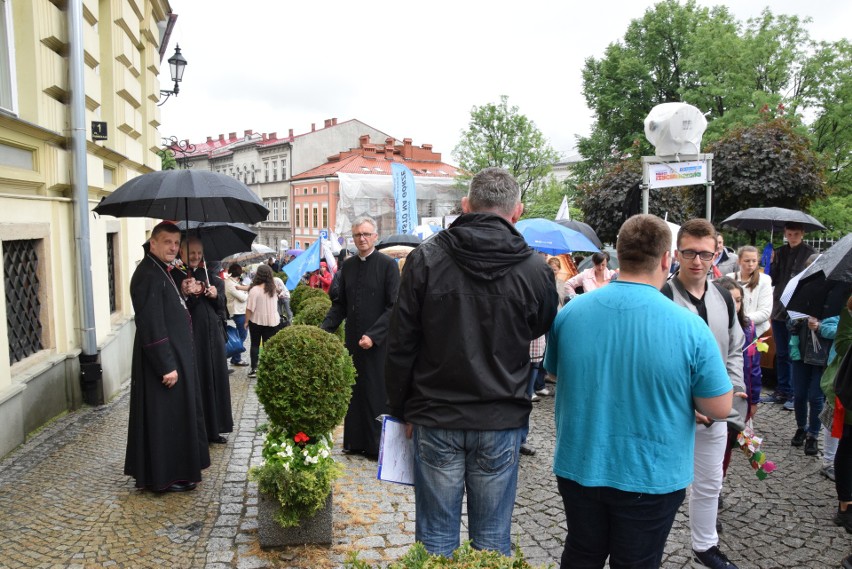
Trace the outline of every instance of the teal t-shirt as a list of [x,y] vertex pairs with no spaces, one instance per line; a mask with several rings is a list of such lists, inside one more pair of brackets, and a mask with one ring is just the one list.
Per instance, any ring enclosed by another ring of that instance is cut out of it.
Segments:
[[576,297],[557,316],[549,336],[544,362],[547,371],[557,376],[555,419],[557,431],[553,473],[588,487],[605,486],[627,491],[660,494],[685,488],[692,482],[695,420],[693,397],[706,398],[722,395],[732,389],[719,349],[709,328],[701,318],[678,306],[652,286],[624,281],[615,281],[607,286]]

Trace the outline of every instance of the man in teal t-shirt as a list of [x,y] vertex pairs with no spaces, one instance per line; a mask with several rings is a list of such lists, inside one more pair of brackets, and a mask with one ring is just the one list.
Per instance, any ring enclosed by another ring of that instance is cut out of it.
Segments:
[[725,418],[731,408],[731,384],[713,336],[702,320],[670,302],[659,290],[668,275],[671,262],[671,234],[665,222],[653,215],[634,215],[620,229],[617,245],[620,278],[606,287],[574,298],[558,315],[551,331],[544,362],[545,369],[557,377],[556,412],[556,442],[554,469],[566,512],[568,531],[561,568],[603,566],[608,556],[612,566],[659,567],[668,533],[692,477],[695,409],[710,417]]

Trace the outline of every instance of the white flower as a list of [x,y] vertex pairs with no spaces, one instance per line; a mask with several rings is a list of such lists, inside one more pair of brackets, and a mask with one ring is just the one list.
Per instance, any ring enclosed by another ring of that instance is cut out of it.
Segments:
[[329,456],[329,452],[325,449],[322,449],[319,454],[322,458],[326,458]]

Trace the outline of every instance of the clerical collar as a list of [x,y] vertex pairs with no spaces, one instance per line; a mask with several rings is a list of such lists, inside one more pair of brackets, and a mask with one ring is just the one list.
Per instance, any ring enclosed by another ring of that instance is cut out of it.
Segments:
[[357,255],[358,257],[362,262],[367,260],[368,257],[376,251],[375,246],[370,252],[363,256],[360,253]]

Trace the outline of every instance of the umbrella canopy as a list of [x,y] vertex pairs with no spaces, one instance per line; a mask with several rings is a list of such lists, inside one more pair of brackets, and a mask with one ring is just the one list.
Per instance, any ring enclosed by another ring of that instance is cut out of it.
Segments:
[[804,271],[794,278],[785,290],[781,298],[789,310],[802,313],[821,319],[838,315],[852,291],[852,232],[832,246]]
[[600,249],[603,249],[603,243],[601,242],[593,228],[589,225],[583,222],[572,220],[562,219],[555,222],[560,225],[581,233],[587,237],[590,241]]
[[305,251],[301,249],[288,249],[285,254],[291,257],[296,257],[300,255]]
[[[220,222],[201,222],[189,221],[188,226],[190,236],[198,236],[201,240],[203,246],[205,260],[221,260],[232,255],[252,250],[252,244],[257,234],[247,226],[243,224],[235,224]],[[187,233],[187,222],[181,221],[176,224],[185,236]]]
[[735,213],[720,223],[736,229],[747,231],[765,230],[769,231],[782,230],[787,222],[801,223],[806,231],[817,231],[826,229],[819,221],[804,212],[776,207],[767,207],[765,208],[751,208]]
[[515,226],[531,247],[537,250],[553,255],[576,251],[585,251],[598,252],[599,248],[580,232],[569,229],[553,221],[542,218],[533,218],[519,221]]
[[264,245],[260,243],[255,243],[251,245],[251,250],[257,253],[266,254],[273,254],[277,252],[274,249],[268,246]]
[[432,224],[422,224],[415,227],[410,233],[415,236],[422,240],[425,240],[435,234],[444,229],[438,225]]
[[410,252],[414,250],[414,247],[407,245],[394,245],[379,249],[377,245],[376,249],[382,251],[380,252],[392,258],[398,259],[401,258],[405,258]]
[[169,220],[214,221],[252,224],[265,220],[269,212],[258,196],[239,180],[216,172],[189,169],[152,172],[135,178],[123,184],[100,202],[93,210],[99,214],[117,217],[146,217]]
[[395,234],[381,240],[375,247],[378,251],[388,247],[401,246],[406,246],[415,247],[421,243],[421,238],[416,235],[410,234]]

